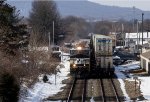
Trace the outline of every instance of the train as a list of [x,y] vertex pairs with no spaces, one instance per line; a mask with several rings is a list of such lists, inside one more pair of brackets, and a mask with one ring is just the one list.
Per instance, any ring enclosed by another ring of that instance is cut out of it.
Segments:
[[83,46],[81,47],[81,44],[77,44],[79,45],[77,48],[70,49],[70,71],[71,73],[82,74],[88,73],[88,75],[93,75],[100,76],[105,75],[110,76],[114,74],[113,57],[112,57],[113,55],[112,38],[108,36],[99,34],[92,34],[90,39],[89,46],[88,48]]
[[113,51],[112,38],[109,36],[97,34],[93,34],[91,37],[90,44],[90,72],[95,74],[98,75],[106,75],[110,76],[114,74],[114,69],[115,71],[113,64]]
[[89,65],[90,67],[89,63],[90,65],[90,52],[89,48],[85,48],[85,47],[78,46],[78,47],[70,49],[70,72],[71,74],[82,75],[85,73],[89,72],[90,68]]

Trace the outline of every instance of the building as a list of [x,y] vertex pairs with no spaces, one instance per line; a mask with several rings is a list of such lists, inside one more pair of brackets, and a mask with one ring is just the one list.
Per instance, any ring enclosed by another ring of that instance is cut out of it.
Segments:
[[116,34],[114,33],[107,35],[110,36],[112,39],[112,46],[115,47],[116,45]]
[[[134,52],[134,53],[138,53],[140,51],[141,53],[141,50],[138,50],[142,48],[140,47],[141,48],[137,47],[142,45],[142,32],[138,32],[140,33],[125,33],[125,45],[126,47],[130,47]],[[143,47],[149,48],[149,44],[148,44],[150,40],[150,32],[143,32]]]
[[140,55],[141,59],[141,68],[145,70],[145,71],[149,73],[147,74],[150,74],[150,51],[146,51],[148,52],[143,53]]
[[[138,33],[125,33],[125,46],[132,47],[134,47],[136,45],[142,45],[142,33],[140,32]],[[143,32],[143,44],[148,43],[149,40],[150,42],[150,32]]]

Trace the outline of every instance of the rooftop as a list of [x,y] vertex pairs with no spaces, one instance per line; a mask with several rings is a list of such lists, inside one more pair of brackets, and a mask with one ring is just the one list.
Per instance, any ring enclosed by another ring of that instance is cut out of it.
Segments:
[[148,51],[146,52],[141,54],[141,56],[146,57],[144,58],[150,59],[150,51]]

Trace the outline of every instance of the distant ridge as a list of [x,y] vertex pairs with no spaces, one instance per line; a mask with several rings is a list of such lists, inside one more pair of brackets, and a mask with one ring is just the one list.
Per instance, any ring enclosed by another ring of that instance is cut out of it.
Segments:
[[[133,11],[133,8],[125,7],[109,6],[102,5],[97,3],[95,3],[88,1],[56,1],[56,2],[58,6],[58,8],[64,18],[64,16],[72,15],[79,16],[84,18],[95,19],[93,18],[101,20],[103,19],[104,21],[105,19],[108,20],[108,19],[110,20],[123,19],[130,20],[134,18],[137,19],[141,19],[142,13],[143,12],[144,14],[144,18],[150,18],[150,12],[148,11],[142,11],[142,10],[135,8],[134,10],[136,11]],[[133,13],[134,12],[136,13]]]
[[[111,6],[107,6],[92,2],[85,0],[77,0],[72,1],[67,0],[65,1],[57,0],[55,1],[58,7],[58,11],[59,10],[62,17],[65,17],[71,15],[85,18],[91,20],[115,20],[122,19],[131,20],[135,18],[136,19],[141,20],[142,12],[144,13],[144,19],[150,18],[150,11],[143,11],[139,9],[135,8],[135,11],[133,11],[133,8],[123,7]],[[28,17],[29,15],[29,11],[31,11],[31,6],[32,0],[23,1],[17,0],[19,1],[15,0],[17,1],[6,1],[9,3],[14,6],[16,6],[18,10],[20,10],[21,15]],[[136,13],[133,13],[134,12]]]

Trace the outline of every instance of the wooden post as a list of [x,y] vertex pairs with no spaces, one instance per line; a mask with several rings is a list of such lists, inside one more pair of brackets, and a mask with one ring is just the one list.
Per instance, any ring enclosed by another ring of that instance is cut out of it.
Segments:
[[136,93],[136,82],[138,79],[139,78],[135,76],[135,77],[132,78],[135,79],[135,95]]
[[56,84],[56,68],[55,70],[55,86]]

